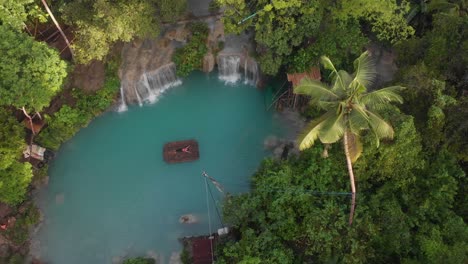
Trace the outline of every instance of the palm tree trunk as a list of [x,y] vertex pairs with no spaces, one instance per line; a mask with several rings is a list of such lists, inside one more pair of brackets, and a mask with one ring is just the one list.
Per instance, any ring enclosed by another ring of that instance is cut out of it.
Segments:
[[349,220],[349,225],[352,225],[354,214],[355,207],[356,203],[356,193],[355,180],[353,171],[352,164],[349,152],[348,133],[349,132],[345,132],[344,135],[344,148],[347,164],[348,172],[350,177],[351,189],[352,193],[351,206]]
[[53,21],[55,25],[64,39],[70,51],[73,60],[73,52],[71,48],[71,45],[68,39],[62,30],[59,24],[55,18],[52,12],[48,6],[46,0],[42,0],[42,2],[46,10]]

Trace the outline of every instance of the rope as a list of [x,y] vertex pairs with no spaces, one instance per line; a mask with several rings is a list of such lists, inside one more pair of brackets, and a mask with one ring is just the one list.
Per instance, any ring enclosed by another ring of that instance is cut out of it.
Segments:
[[256,12],[247,17],[243,19],[239,22],[238,21],[238,25],[239,25],[252,18],[256,16],[260,11],[259,11],[257,12]]
[[[216,206],[216,203],[215,205],[216,213],[217,213],[219,220],[223,227],[225,226],[223,222],[219,211],[218,206]],[[211,190],[211,188],[212,187],[208,186],[208,189],[210,193],[212,199],[214,203],[215,203],[216,200],[215,200]]]
[[209,238],[210,242],[211,252],[212,263],[214,263],[214,258],[213,245],[213,241],[211,225],[211,220],[209,203],[208,190],[208,184],[206,176],[205,178],[204,176],[205,180],[206,200],[208,214],[209,232]]

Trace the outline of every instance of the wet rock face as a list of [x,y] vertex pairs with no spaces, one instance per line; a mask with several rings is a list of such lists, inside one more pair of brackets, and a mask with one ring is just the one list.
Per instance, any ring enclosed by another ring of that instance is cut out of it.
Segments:
[[215,59],[212,53],[209,53],[205,55],[203,61],[203,72],[208,73],[212,71],[213,71],[215,64]]
[[126,43],[122,51],[122,64],[120,70],[121,85],[123,90],[125,99],[127,103],[138,103],[137,87],[136,86],[145,72],[157,70],[158,68],[171,62],[172,55],[174,51],[174,45],[171,45],[171,41],[166,36],[158,39],[152,40],[148,39],[144,40],[136,40],[131,43]]
[[167,31],[164,35],[164,37],[172,41],[176,41],[184,43],[188,42],[187,41],[188,37],[190,34],[189,30],[185,28],[186,27],[182,25],[175,28]]

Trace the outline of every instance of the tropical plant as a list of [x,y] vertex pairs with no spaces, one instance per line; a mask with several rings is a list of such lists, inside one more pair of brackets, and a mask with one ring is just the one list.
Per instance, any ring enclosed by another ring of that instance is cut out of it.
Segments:
[[352,165],[359,157],[362,152],[362,144],[360,140],[361,131],[370,130],[374,133],[378,147],[380,139],[387,138],[392,139],[394,134],[393,128],[383,118],[378,115],[376,111],[383,109],[391,102],[403,102],[397,91],[403,88],[399,86],[393,86],[370,92],[366,90],[376,77],[374,63],[367,51],[354,61],[355,73],[351,74],[343,70],[337,70],[330,59],[325,56],[321,56],[321,62],[326,69],[331,70],[332,86],[313,80],[305,79],[294,89],[294,93],[307,95],[311,97],[311,103],[326,112],[321,116],[311,121],[299,139],[301,150],[311,147],[317,139],[326,144],[335,143],[342,138],[351,185],[352,197],[349,224],[352,224],[356,199],[355,179]]

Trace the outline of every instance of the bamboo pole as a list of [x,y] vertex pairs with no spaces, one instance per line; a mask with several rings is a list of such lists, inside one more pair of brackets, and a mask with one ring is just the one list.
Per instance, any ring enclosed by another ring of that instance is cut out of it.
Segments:
[[68,39],[62,30],[59,24],[55,18],[52,12],[48,6],[46,0],[41,0],[46,10],[50,16],[54,23],[57,28],[64,39],[70,51],[72,57],[72,61],[74,59],[74,55],[72,49],[71,50],[71,45]]

